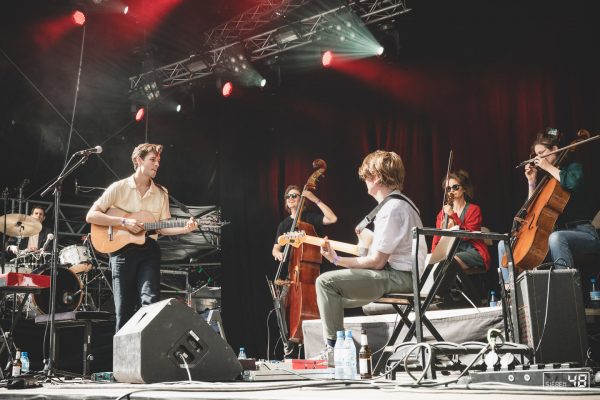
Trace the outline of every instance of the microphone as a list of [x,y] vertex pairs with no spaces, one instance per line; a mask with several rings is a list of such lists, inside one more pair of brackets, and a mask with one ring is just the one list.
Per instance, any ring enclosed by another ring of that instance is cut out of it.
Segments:
[[45,250],[47,246],[54,238],[55,236],[53,235],[55,234],[49,233],[47,237],[45,242],[42,247],[41,250],[42,253],[46,251]]
[[99,146],[99,145],[89,149],[81,150],[75,153],[77,155],[84,155],[86,156],[92,154],[98,154],[102,153],[103,150],[101,146]]
[[75,181],[75,194],[77,197],[79,190],[79,188],[78,183],[76,178]]

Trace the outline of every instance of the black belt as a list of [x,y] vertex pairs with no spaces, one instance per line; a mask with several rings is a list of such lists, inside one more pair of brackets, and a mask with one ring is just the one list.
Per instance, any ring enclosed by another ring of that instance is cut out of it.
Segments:
[[580,225],[588,224],[592,224],[590,220],[575,220],[577,221],[573,221],[567,222],[558,226],[557,228],[560,229],[572,229]]

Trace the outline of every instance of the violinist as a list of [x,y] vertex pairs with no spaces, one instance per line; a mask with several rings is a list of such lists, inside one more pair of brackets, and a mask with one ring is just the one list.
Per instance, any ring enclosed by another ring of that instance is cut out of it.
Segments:
[[[419,211],[411,200],[402,193],[405,171],[402,159],[394,152],[378,150],[366,156],[358,170],[359,178],[365,182],[368,193],[379,203],[375,216],[373,238],[365,256],[354,257],[340,257],[326,239],[321,250],[322,255],[335,265],[343,269],[321,274],[316,281],[317,301],[323,327],[326,346],[322,358],[329,354],[335,344],[336,332],[343,329],[344,308],[359,307],[373,301],[390,292],[406,292],[412,290],[412,227],[422,227]],[[425,239],[420,241],[419,256],[419,265],[423,265],[427,251]],[[364,231],[362,222],[357,228],[357,234]]]
[[291,185],[286,188],[284,198],[284,205],[286,210],[291,214],[280,222],[272,251],[274,259],[281,262],[283,258],[283,247],[277,243],[277,238],[285,233],[289,232],[292,225],[293,221],[297,214],[301,195],[312,202],[319,208],[321,212],[303,211],[301,216],[301,220],[314,226],[315,230],[319,232],[322,226],[337,223],[337,217],[328,205],[315,196],[315,194],[308,190],[302,191],[297,185]]
[[[436,228],[450,228],[457,225],[461,230],[476,231],[480,231],[482,224],[482,215],[480,207],[472,202],[474,192],[474,188],[469,175],[466,171],[462,170],[448,173],[448,182],[445,177],[441,185],[445,191],[447,200],[452,198],[452,201],[447,201],[443,208],[437,216],[436,223]],[[460,243],[455,258],[462,269],[482,268],[489,269],[491,258],[486,245],[482,240],[463,239]],[[440,239],[440,236],[434,236],[431,251],[433,252]]]
[[[575,268],[574,256],[578,254],[587,254],[600,253],[600,240],[597,232],[591,223],[592,213],[591,205],[586,190],[586,182],[581,164],[577,162],[567,162],[560,166],[553,165],[559,156],[559,152],[542,158],[547,153],[558,149],[560,134],[556,129],[549,129],[545,132],[539,133],[530,148],[535,155],[533,165],[529,164],[525,166],[525,177],[527,181],[529,190],[529,198],[533,195],[542,174],[548,174],[558,181],[562,189],[570,193],[570,197],[563,211],[558,218],[548,240],[549,257],[554,263],[555,269]],[[504,247],[499,245],[499,257],[501,261],[504,253]],[[502,268],[503,276],[507,279],[507,268]]]

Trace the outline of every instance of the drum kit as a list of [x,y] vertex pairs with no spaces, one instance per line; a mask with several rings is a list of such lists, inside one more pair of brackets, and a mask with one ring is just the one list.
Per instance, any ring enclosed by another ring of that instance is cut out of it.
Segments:
[[[108,281],[101,270],[91,278],[87,277],[98,263],[89,241],[84,236],[83,245],[70,245],[62,248],[58,255],[56,299],[55,304],[56,312],[63,312],[83,310],[90,311],[97,310],[92,297],[88,292],[88,285],[102,277],[110,289]],[[50,275],[51,267],[52,253],[45,250],[46,244],[41,249],[33,250],[17,250],[13,259],[4,265],[3,273],[14,272],[18,273]],[[7,236],[16,238],[16,249],[20,247],[21,241],[39,234],[42,230],[42,224],[36,218],[21,214],[8,214],[0,217],[0,232],[4,232]],[[43,289],[27,302],[23,310],[25,318],[33,318],[40,314],[48,314],[50,306],[50,289]],[[0,312],[5,315],[12,310],[19,299],[15,299],[12,295],[7,295],[0,299]],[[47,243],[53,239],[55,235],[49,234]]]

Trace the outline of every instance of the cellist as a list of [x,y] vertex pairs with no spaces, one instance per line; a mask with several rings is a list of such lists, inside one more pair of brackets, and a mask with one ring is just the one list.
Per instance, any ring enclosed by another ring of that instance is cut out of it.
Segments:
[[275,243],[272,250],[272,254],[275,260],[282,261],[283,255],[282,246],[277,243],[277,238],[290,230],[293,220],[296,216],[300,202],[301,195],[312,202],[320,209],[321,213],[307,210],[302,212],[301,220],[314,226],[315,230],[319,233],[320,229],[323,225],[329,225],[337,222],[337,217],[330,207],[328,206],[313,193],[309,190],[302,191],[299,186],[291,185],[286,188],[284,195],[284,204],[286,211],[291,214],[279,223],[275,239]]
[[[560,153],[553,154],[546,157],[540,157],[559,148],[560,134],[556,129],[549,129],[545,132],[539,132],[531,147],[531,151],[535,154],[534,165],[527,164],[525,168],[525,175],[529,190],[529,198],[535,192],[541,173],[547,173],[557,180],[562,188],[570,193],[570,197],[564,210],[558,218],[553,231],[548,238],[549,257],[557,269],[568,268],[575,268],[574,256],[578,254],[600,253],[600,240],[597,232],[591,223],[592,211],[587,193],[582,164],[575,162],[567,162],[560,166],[553,165]],[[499,244],[499,258],[501,261],[504,253],[503,242]],[[506,267],[502,269],[504,279],[508,279]]]

